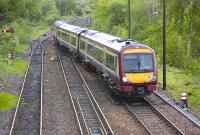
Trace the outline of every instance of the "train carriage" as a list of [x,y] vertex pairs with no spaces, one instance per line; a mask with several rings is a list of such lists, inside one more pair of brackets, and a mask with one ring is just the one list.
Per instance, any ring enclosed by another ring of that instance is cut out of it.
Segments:
[[120,95],[125,96],[143,97],[147,95],[151,94],[152,91],[156,90],[157,86],[157,67],[155,55],[154,50],[147,46],[130,40],[124,40],[118,37],[117,37],[97,31],[86,29],[71,25],[61,21],[57,21],[54,25],[54,29],[56,32],[56,38],[58,41],[60,43],[70,50],[77,54],[82,61],[90,65],[94,68],[101,74],[102,78],[106,84],[110,87],[110,89]]

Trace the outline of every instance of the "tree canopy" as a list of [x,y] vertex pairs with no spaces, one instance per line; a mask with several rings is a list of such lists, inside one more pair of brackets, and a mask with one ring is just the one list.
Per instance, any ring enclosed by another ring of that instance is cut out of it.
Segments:
[[[199,0],[167,0],[167,62],[169,65],[185,69],[194,74],[200,74],[200,44],[200,4]],[[154,48],[158,53],[158,60],[161,64],[162,60],[162,11],[163,9],[162,4],[163,0],[131,0],[131,38],[138,41],[146,44]],[[96,6],[94,14],[94,28],[103,31],[108,32],[121,37],[128,38],[127,32],[128,12],[128,2],[119,0],[99,0],[96,2]]]

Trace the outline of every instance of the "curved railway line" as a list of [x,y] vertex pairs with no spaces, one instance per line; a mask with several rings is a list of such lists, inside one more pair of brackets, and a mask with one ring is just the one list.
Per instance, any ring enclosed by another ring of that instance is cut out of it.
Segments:
[[[171,105],[161,96],[156,92],[152,94],[152,96],[146,97],[144,101],[137,103],[133,103],[131,104],[127,102],[123,101],[122,101],[124,105],[128,111],[143,127],[145,131],[143,132],[147,132],[150,134],[170,134],[193,135],[197,135],[200,131],[199,124],[198,126],[199,121],[194,118],[189,117],[191,118],[188,119],[185,114],[181,114],[179,109],[177,112],[178,108]],[[116,104],[121,104],[120,101],[116,101],[119,99],[114,99],[115,101],[112,102],[119,102]],[[74,23],[80,23],[76,20],[75,20],[71,22]],[[158,96],[154,97],[156,96],[153,94],[157,94]],[[113,100],[110,96],[109,99]]]
[[106,135],[113,135],[113,132],[105,117],[95,99],[88,86],[86,82],[82,76],[76,65],[72,59],[63,55],[63,54],[59,55],[60,50],[58,50],[59,61],[60,61],[63,73],[66,83],[70,97],[76,117],[80,132],[81,135],[91,134]]
[[[99,84],[104,85],[98,81],[100,80],[92,73],[88,76],[92,76],[96,79],[87,79],[85,71],[76,64],[72,56],[68,56],[63,52],[59,46],[57,46],[57,52],[58,59],[57,64],[61,69],[60,73],[63,77],[63,87],[67,92],[67,94],[62,96],[64,98],[70,98],[65,100],[71,103],[61,104],[68,108],[71,108],[72,113],[76,120],[75,124],[73,125],[75,129],[69,129],[69,131],[65,131],[66,128],[63,128],[63,132],[69,132],[78,133],[78,129],[81,135],[103,135],[126,134],[125,132],[117,127],[121,124],[127,126],[132,129],[127,132],[127,134],[140,134],[161,135],[198,135],[200,132],[200,124],[199,120],[185,112],[170,101],[158,91],[154,92],[151,96],[146,97],[142,100],[134,102],[130,102],[126,100],[115,97],[105,96],[110,94],[104,87],[96,85]],[[47,46],[52,40],[52,34],[48,34],[43,38],[41,39],[31,54],[29,65],[28,65],[18,101],[12,123],[9,135],[16,134],[22,135],[33,134],[55,134],[52,132],[46,132],[53,126],[43,126],[43,122],[47,119],[42,118],[44,113],[43,106],[47,101],[43,99],[44,87],[48,88],[43,81],[44,81],[44,60],[45,50]],[[81,26],[89,23],[87,18],[85,19],[76,19],[69,22],[72,24]],[[113,112],[115,112],[116,117],[122,117],[121,120],[113,117]],[[129,122],[124,122],[123,120],[127,120]],[[49,124],[53,124],[51,120]],[[109,104],[108,101],[112,101]],[[116,132],[120,130],[122,132]],[[112,115],[108,113],[109,111]],[[57,127],[55,127],[56,131]]]
[[48,40],[53,36],[50,34],[42,38],[34,49],[32,53],[31,54],[30,60],[28,66],[26,70],[25,76],[20,93],[20,94],[16,108],[12,122],[11,127],[9,134],[9,135],[16,134],[22,135],[33,134],[41,134],[41,128],[42,124],[41,120],[42,116],[42,80],[43,82],[42,77],[43,71],[42,67],[43,63],[43,51],[48,43]]

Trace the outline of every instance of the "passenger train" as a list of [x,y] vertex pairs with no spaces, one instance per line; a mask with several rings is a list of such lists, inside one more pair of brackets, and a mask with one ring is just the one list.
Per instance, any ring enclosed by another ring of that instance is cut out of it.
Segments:
[[55,37],[59,44],[60,45],[64,46],[78,56],[81,61],[89,65],[94,68],[101,75],[102,79],[105,83],[112,91],[121,96],[126,97],[144,97],[150,94],[157,89],[157,79],[158,77],[157,64],[154,50],[147,46],[139,43],[132,40],[125,40],[121,38],[110,35],[105,33],[76,26],[68,24],[63,21],[56,21],[53,26],[53,28],[55,31]]

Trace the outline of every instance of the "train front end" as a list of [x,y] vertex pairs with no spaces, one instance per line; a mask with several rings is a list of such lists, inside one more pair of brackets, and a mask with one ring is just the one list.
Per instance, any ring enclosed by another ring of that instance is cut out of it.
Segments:
[[158,76],[157,65],[154,50],[146,46],[142,45],[135,45],[133,46],[126,47],[121,51],[119,63],[120,65],[119,73],[120,77],[120,89],[121,93],[125,94],[125,96],[144,97],[151,94],[151,93],[157,89],[157,82]]

